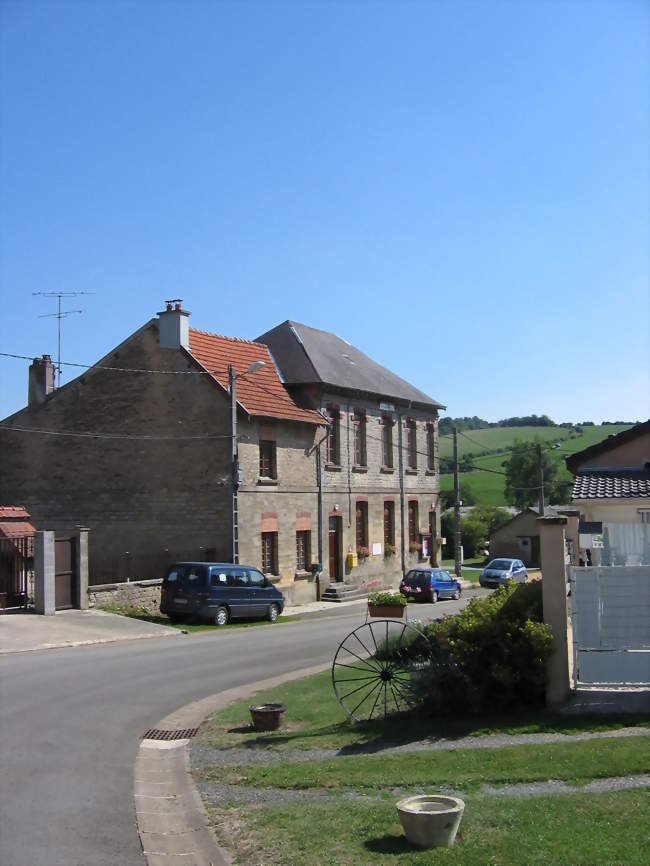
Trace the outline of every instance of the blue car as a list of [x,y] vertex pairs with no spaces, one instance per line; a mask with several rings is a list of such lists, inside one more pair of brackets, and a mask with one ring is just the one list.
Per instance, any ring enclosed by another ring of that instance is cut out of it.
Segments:
[[499,587],[507,584],[509,580],[513,580],[518,583],[526,583],[528,576],[527,569],[521,560],[509,558],[500,558],[493,560],[484,568],[479,577],[480,586],[485,587]]
[[432,568],[420,568],[410,570],[400,584],[400,592],[404,595],[415,598],[423,602],[434,603],[443,598],[459,599],[462,591],[461,584],[446,571],[442,569]]

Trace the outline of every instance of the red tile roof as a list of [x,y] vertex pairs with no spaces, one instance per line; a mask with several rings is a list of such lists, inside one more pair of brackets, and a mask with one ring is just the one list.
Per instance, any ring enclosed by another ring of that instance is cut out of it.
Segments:
[[35,527],[28,522],[12,522],[0,522],[0,537],[15,538],[33,535],[36,531]]
[[324,425],[323,418],[317,412],[300,407],[293,399],[283,384],[266,345],[236,338],[225,337],[194,329],[189,329],[190,353],[200,365],[212,373],[212,377],[227,391],[228,387],[228,365],[232,364],[238,374],[244,373],[255,361],[264,360],[264,367],[248,376],[238,378],[236,387],[238,403],[251,415],[305,422]]
[[0,506],[0,520],[23,519],[29,518],[29,514],[25,508],[20,506]]

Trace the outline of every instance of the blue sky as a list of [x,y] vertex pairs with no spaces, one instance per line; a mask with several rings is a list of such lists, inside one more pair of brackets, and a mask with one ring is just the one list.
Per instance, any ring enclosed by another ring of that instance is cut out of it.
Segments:
[[[491,420],[515,414],[546,413],[559,420],[646,419],[650,415],[649,354],[648,4],[640,0],[513,2],[282,2],[275,0],[228,2],[20,2],[0,1],[0,352],[56,356],[56,327],[54,302],[32,292],[82,290],[96,294],[65,300],[63,308],[84,310],[63,320],[62,360],[92,363],[162,309],[164,299],[182,297],[195,327],[251,339],[287,318],[335,332],[443,403],[452,415],[476,414]],[[0,418],[26,404],[27,362],[0,357]]]

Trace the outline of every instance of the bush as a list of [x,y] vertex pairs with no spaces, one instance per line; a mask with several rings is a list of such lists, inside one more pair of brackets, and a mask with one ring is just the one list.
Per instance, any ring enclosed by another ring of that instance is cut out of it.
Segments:
[[487,710],[537,706],[544,702],[546,679],[546,662],[552,651],[552,635],[550,627],[542,622],[541,582],[501,587],[488,598],[473,599],[461,613],[430,624],[425,630],[432,644],[432,664],[418,678],[415,688],[424,705],[433,713],[458,712],[478,713]]

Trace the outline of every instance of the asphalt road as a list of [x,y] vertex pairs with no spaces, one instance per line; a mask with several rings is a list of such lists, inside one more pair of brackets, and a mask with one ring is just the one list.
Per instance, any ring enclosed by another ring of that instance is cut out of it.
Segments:
[[[133,765],[142,733],[178,707],[222,690],[330,660],[342,638],[365,619],[362,606],[332,615],[269,627],[199,633],[194,635],[0,656],[0,866],[145,866],[135,822],[133,798]],[[432,605],[409,605],[409,617],[422,619],[455,612],[468,601],[466,596],[459,602],[447,601]]]

